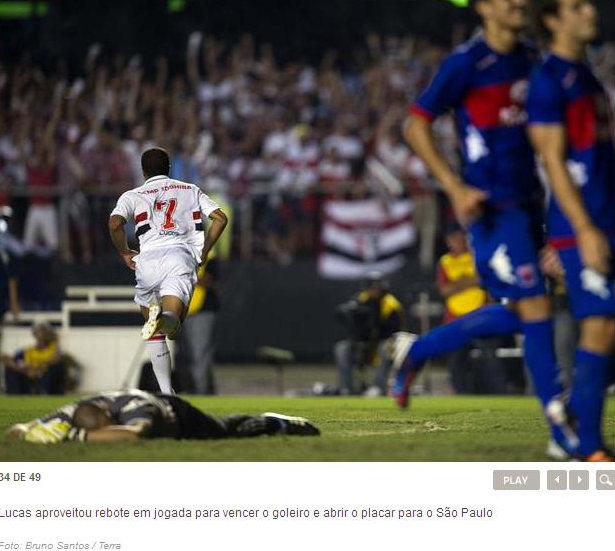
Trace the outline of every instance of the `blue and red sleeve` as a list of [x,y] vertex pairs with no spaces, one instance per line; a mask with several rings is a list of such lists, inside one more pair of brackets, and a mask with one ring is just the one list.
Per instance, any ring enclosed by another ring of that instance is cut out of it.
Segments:
[[443,62],[439,70],[428,87],[409,108],[410,112],[431,121],[450,109],[460,104],[469,87],[472,76],[472,65],[467,55],[458,53],[450,56]]

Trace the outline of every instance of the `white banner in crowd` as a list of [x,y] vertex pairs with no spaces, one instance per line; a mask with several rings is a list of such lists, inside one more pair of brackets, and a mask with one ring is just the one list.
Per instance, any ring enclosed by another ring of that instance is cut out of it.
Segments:
[[404,252],[415,242],[416,234],[414,219],[414,204],[410,199],[396,200],[386,204],[376,199],[359,201],[329,201],[324,206],[324,217],[322,231],[322,251],[319,258],[319,272],[322,277],[333,279],[357,279],[365,276],[371,271],[379,271],[385,274],[389,274],[401,268],[405,262]]

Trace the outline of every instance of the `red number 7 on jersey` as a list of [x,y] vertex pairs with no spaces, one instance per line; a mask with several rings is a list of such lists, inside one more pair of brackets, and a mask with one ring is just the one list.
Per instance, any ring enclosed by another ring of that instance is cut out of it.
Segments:
[[157,201],[153,204],[156,211],[162,211],[166,204],[165,219],[161,229],[167,230],[177,227],[172,217],[175,212],[177,204],[177,200],[173,198],[166,201]]

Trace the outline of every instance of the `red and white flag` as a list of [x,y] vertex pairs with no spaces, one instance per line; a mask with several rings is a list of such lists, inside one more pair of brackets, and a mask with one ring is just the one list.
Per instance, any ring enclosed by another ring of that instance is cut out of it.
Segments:
[[385,205],[379,200],[372,199],[360,201],[330,201],[325,203],[323,213],[324,217],[322,229],[322,251],[319,258],[319,272],[322,277],[333,279],[356,279],[364,277],[371,271],[379,271],[385,274],[389,274],[401,268],[405,262],[405,252],[416,241],[416,231],[414,221],[414,203],[408,199],[395,200]]

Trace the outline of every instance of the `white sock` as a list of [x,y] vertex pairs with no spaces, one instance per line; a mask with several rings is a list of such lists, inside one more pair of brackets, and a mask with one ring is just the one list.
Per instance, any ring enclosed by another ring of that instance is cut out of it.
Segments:
[[161,321],[160,332],[168,336],[171,340],[175,340],[178,336],[181,328],[181,324],[180,320],[177,315],[170,311],[166,311],[161,314]]
[[167,394],[174,394],[173,390],[171,386],[171,359],[169,350],[166,341],[165,335],[156,335],[147,341],[147,347],[152,364],[153,370],[159,385],[161,392]]

